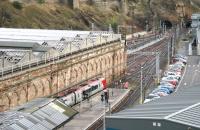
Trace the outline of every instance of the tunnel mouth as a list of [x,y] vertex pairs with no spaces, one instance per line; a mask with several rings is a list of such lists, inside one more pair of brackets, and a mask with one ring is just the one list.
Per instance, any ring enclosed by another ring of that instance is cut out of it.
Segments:
[[190,19],[186,21],[185,26],[186,28],[190,28],[192,23],[192,20]]
[[173,25],[171,21],[167,20],[163,20],[162,22],[162,26],[165,25],[166,25],[167,30],[168,29],[171,29]]

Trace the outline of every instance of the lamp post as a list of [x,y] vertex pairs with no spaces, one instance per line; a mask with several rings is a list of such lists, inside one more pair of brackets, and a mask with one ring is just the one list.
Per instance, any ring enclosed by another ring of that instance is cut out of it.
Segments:
[[140,100],[140,104],[144,103],[143,102],[143,67],[141,65],[141,74],[140,87],[140,96],[141,96]]

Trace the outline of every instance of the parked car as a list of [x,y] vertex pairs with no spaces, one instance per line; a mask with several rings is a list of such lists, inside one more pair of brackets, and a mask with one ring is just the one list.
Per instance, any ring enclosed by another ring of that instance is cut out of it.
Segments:
[[185,66],[185,64],[179,61],[178,60],[175,64],[176,65],[180,65],[183,69]]
[[166,81],[162,81],[161,83],[160,81],[160,85],[164,85],[173,87],[175,90],[176,86]]
[[182,58],[173,58],[173,62],[177,62],[177,61],[181,62],[185,64],[187,64],[187,60],[186,60]]
[[177,72],[182,73],[182,68],[180,66],[176,66],[172,65],[174,66],[170,65],[168,71]]
[[167,86],[163,85],[159,85],[158,88],[161,89],[168,89],[169,90],[169,94],[172,94],[170,93],[174,92],[174,88],[171,86],[169,86],[165,85]]
[[168,94],[164,92],[159,91],[159,92],[154,93],[150,93],[149,96],[154,96],[161,97],[169,95]]
[[151,94],[147,97],[146,98],[144,101],[144,103],[146,103],[159,98],[161,97],[158,95]]
[[176,74],[172,72],[168,72],[166,76],[165,74],[164,77],[172,77],[178,80],[178,82],[181,78],[181,76],[180,75],[176,75]]
[[170,75],[175,76],[177,76],[180,80],[181,78],[181,74],[179,73],[169,71],[165,71],[167,72],[164,72],[164,76],[166,77]]
[[161,82],[164,81],[168,82],[176,86],[178,84],[178,80],[172,77],[163,77],[161,80]]
[[170,94],[170,91],[168,89],[164,88],[155,88],[157,89],[153,90],[152,94],[156,94],[162,92],[160,93]]
[[186,60],[187,60],[187,57],[185,55],[177,54],[173,57],[176,58],[182,58]]

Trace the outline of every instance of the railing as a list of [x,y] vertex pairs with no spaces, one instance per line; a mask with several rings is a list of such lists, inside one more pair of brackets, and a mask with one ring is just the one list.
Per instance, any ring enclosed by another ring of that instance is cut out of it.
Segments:
[[0,76],[1,78],[5,76],[5,75],[12,74],[15,72],[19,72],[25,70],[25,69],[29,69],[33,67],[36,67],[42,65],[49,64],[50,62],[54,62],[67,57],[72,54],[99,46],[103,45],[120,40],[121,40],[121,35],[119,34],[110,34],[103,32],[99,32],[99,36],[98,36],[94,38],[88,38],[88,37],[84,39],[78,38],[76,38],[72,41],[63,41],[65,46],[63,47],[65,48],[62,53],[58,53],[54,55],[47,57],[46,53],[41,59],[36,59],[18,64],[2,68],[1,68],[0,72]]

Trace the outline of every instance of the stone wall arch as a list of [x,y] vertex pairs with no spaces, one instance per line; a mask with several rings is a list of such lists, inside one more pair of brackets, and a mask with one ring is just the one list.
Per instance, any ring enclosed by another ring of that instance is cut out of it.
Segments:
[[90,62],[88,64],[88,77],[90,77],[94,74],[93,70],[94,70],[93,64]]
[[50,82],[51,80],[50,84],[51,82],[50,86],[51,94],[56,93],[58,90],[58,72],[54,72],[53,74],[52,72],[50,79],[51,77]]
[[59,70],[58,77],[58,91],[59,91],[65,88],[66,78],[66,73],[65,75],[66,71],[65,70],[61,70],[60,72]]
[[19,104],[23,104],[23,103],[27,102],[28,98],[27,100],[27,93],[25,88],[23,88],[18,92],[19,94]]
[[77,80],[77,78],[78,72],[76,67],[73,67],[71,77],[71,83],[75,83]]
[[2,106],[4,111],[5,110],[6,110],[10,108],[11,100],[11,99],[8,94],[9,93],[5,94],[1,97],[3,98],[2,101],[2,105],[4,106]]
[[11,98],[10,103],[10,107],[13,107],[18,105],[19,97],[18,93],[16,92],[12,92],[9,96],[10,100]]
[[35,98],[37,94],[36,86],[32,83],[28,88],[28,100],[31,100]]
[[101,70],[100,60],[99,59],[95,60],[94,58],[95,69],[94,67],[96,74],[99,74]]
[[81,65],[82,73],[82,74],[85,78],[87,75],[87,70],[88,72],[87,68],[88,69],[86,64],[84,63],[82,63]]
[[78,80],[83,80],[84,79],[83,76],[83,70],[81,66],[80,66],[76,69],[78,69],[78,78],[77,76]]
[[43,86],[44,92],[44,96],[50,95],[52,92],[51,88],[51,84],[50,77],[46,77],[48,78],[42,80],[42,83],[44,87]]
[[38,79],[37,82],[34,82],[34,86],[36,87],[36,95],[34,96],[39,97],[45,96],[44,95],[44,87],[42,83],[42,79]]

